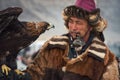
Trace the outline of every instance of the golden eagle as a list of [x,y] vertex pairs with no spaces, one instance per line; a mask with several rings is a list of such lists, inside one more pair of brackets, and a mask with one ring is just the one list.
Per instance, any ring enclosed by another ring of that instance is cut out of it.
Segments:
[[22,8],[16,7],[10,7],[1,11],[0,12],[0,66],[5,73],[8,74],[8,71],[12,69],[13,70],[17,69],[16,58],[19,51],[24,48],[28,46],[38,38],[40,34],[44,33],[45,31],[50,29],[50,28],[55,26],[48,24],[50,23],[43,21],[35,23],[37,22],[26,22],[18,20],[18,17],[22,12],[23,11]]

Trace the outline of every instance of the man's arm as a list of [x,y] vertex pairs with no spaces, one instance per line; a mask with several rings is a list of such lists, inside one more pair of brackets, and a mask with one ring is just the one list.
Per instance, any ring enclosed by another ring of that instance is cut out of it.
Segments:
[[34,57],[34,62],[30,65],[28,67],[26,71],[30,74],[32,78],[31,80],[39,80],[43,79],[43,78],[46,73],[45,71],[47,71],[45,70],[49,68],[54,69],[58,69],[64,65],[64,62],[63,55],[66,54],[67,50],[68,52],[68,47],[67,38],[63,36],[55,36],[53,37],[44,44],[35,58]]
[[109,57],[108,64],[107,63],[106,68],[101,79],[102,80],[119,80],[119,74],[118,67],[118,63],[114,55],[109,51],[108,56]]

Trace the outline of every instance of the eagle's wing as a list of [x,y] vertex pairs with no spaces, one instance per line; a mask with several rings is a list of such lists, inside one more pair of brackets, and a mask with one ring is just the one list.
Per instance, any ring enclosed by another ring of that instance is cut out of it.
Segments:
[[1,10],[0,13],[0,34],[11,22],[11,21],[18,17],[19,15],[23,10],[21,8],[17,7],[10,7],[4,10]]
[[[9,7],[9,8],[0,11],[0,34],[1,34],[0,40],[2,38],[2,34],[1,33],[9,26],[13,20],[17,19],[18,16],[19,16],[20,13],[22,12],[22,9],[18,7]],[[5,59],[6,60],[6,55],[8,54],[6,53],[7,51],[5,52],[6,54],[4,54],[4,52],[2,51],[2,48],[0,49],[0,52],[1,54],[0,54],[0,64],[2,69],[2,72],[6,73],[6,75],[8,75],[8,71],[12,70],[7,66],[4,63],[6,63]],[[0,43],[2,43],[2,41],[0,41]],[[2,47],[2,46],[1,46]],[[3,54],[4,54],[4,55]]]

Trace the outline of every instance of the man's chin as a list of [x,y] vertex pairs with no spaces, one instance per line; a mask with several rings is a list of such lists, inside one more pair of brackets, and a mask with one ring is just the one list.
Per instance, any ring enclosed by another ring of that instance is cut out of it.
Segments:
[[72,38],[76,38],[76,34],[75,33],[71,33]]

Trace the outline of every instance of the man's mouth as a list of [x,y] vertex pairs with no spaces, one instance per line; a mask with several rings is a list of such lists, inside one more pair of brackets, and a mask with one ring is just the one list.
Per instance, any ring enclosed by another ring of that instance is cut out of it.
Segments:
[[79,32],[75,31],[70,31],[71,34],[74,38],[78,36],[81,36]]

